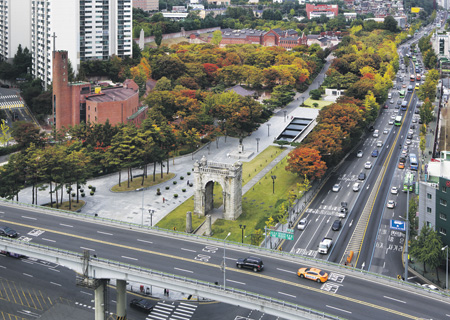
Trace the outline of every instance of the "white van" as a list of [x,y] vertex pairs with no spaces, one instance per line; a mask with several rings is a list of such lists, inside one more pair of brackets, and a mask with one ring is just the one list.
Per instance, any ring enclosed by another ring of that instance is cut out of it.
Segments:
[[392,97],[392,93],[388,93],[388,99],[391,99]]
[[377,138],[378,136],[379,138],[379,130],[375,130],[373,133],[373,137]]

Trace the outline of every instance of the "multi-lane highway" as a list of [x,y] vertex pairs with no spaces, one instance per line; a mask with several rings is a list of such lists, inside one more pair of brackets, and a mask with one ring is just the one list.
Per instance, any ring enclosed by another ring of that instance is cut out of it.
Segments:
[[[227,268],[226,279],[227,286],[258,293],[320,310],[350,319],[377,319],[428,318],[441,319],[446,317],[450,300],[439,295],[434,295],[418,288],[370,277],[362,273],[326,265],[318,265],[330,273],[330,279],[326,284],[320,284],[297,277],[296,270],[303,266],[317,265],[317,263],[303,258],[273,253],[244,248],[227,244],[226,257]],[[67,217],[34,211],[32,209],[0,205],[0,222],[18,230],[21,240],[78,252],[88,250],[100,257],[128,263],[214,283],[223,284],[223,274],[220,267],[223,260],[223,243],[164,233],[142,232],[134,228],[99,224],[72,216]],[[265,270],[260,273],[244,271],[234,267],[235,261],[242,256],[263,255]]]

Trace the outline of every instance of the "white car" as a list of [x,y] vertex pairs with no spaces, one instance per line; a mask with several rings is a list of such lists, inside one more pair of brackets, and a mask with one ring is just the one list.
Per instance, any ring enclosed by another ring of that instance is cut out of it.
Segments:
[[308,220],[306,218],[302,218],[299,222],[297,228],[299,230],[304,230],[306,227],[308,223]]
[[409,129],[408,134],[414,134],[414,130],[413,129]]
[[387,208],[393,209],[394,207],[395,209],[396,204],[394,200],[388,200],[387,204]]
[[388,134],[389,133],[389,129],[385,128],[387,129],[384,129],[383,134]]
[[363,152],[364,151],[360,150],[358,151],[356,156],[359,158],[363,157]]
[[422,288],[423,287],[427,289],[438,291],[439,290],[436,286],[428,284],[422,284]]
[[398,188],[394,186],[392,187],[391,188],[391,194],[398,194]]
[[394,124],[394,120],[390,119],[388,123],[389,125],[393,125]]
[[380,140],[378,140],[376,146],[378,147],[382,147],[383,146],[383,142]]
[[413,118],[412,121],[412,123],[417,123],[418,119],[417,121],[417,118]]
[[360,189],[360,183],[355,183],[353,186],[353,190],[354,192],[358,192]]
[[335,184],[332,189],[333,192],[339,192],[341,188],[341,185],[339,184]]
[[407,139],[406,142],[407,145],[410,145],[411,144],[411,140],[409,139]]
[[367,161],[364,166],[366,170],[367,169],[371,169],[372,167],[372,163],[369,161]]

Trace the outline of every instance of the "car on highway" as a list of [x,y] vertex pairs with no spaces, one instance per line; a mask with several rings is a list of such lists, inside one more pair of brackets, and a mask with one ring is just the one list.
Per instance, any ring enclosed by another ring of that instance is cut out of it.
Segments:
[[408,131],[408,134],[412,134],[410,135],[414,134],[414,131],[411,127]]
[[136,298],[136,299],[131,300],[130,305],[130,307],[148,313],[152,311],[153,309],[154,304],[150,301],[149,300]]
[[241,258],[236,261],[236,264],[237,268],[241,269],[242,268],[252,269],[254,272],[261,271],[264,267],[262,260],[262,259],[255,257],[249,257],[245,258]]
[[319,269],[315,268],[302,268],[298,269],[297,274],[299,277],[309,279],[316,282],[323,283],[327,281],[328,279],[328,274],[325,272]]
[[360,183],[356,182],[357,183],[354,183],[353,187],[353,191],[356,192],[358,192],[360,189]]
[[390,130],[387,128],[386,128],[383,130],[383,134],[388,134]]
[[348,208],[346,207],[341,207],[339,210],[339,212],[338,217],[341,218],[346,218],[346,216],[348,212]]
[[376,148],[374,151],[373,149],[371,156],[374,157],[378,157],[378,151]]
[[406,142],[407,145],[410,145],[411,144],[411,140],[409,139],[407,139]]
[[361,172],[358,176],[358,180],[365,180],[366,178],[366,174],[363,172]]
[[438,287],[435,286],[430,284],[422,284],[422,288],[423,286],[424,288],[432,290],[439,291]]
[[417,118],[413,118],[412,121],[412,123],[417,123],[418,119],[417,121]]
[[339,184],[335,184],[332,189],[333,192],[339,192],[341,188],[341,185]]
[[364,166],[365,169],[371,169],[372,167],[372,162],[371,161],[367,161]]
[[390,104],[394,104],[394,100],[392,98],[390,101]]
[[384,107],[384,109],[388,109],[389,108],[387,104],[385,104]]
[[406,157],[408,155],[408,151],[404,149],[403,148],[401,155],[402,157]]
[[395,208],[396,204],[397,203],[393,200],[388,200],[387,204],[387,208],[391,209]]
[[407,134],[407,139],[408,139],[412,140],[413,138],[413,134]]
[[392,119],[391,118],[388,122],[389,125],[393,125],[394,124],[394,120]]
[[18,233],[16,231],[12,229],[7,226],[0,226],[0,236],[8,237],[13,238],[14,238],[18,237]]
[[308,223],[308,220],[306,218],[302,218],[299,222],[297,226],[297,229],[300,230],[304,230],[306,227]]
[[398,188],[394,186],[392,186],[391,189],[391,194],[398,194]]
[[356,155],[356,157],[360,158],[363,157],[363,151],[361,150],[359,150]]
[[376,146],[378,147],[382,147],[383,145],[383,141],[379,140],[378,139]]
[[337,219],[333,222],[332,226],[332,230],[335,231],[339,231],[341,229],[342,223],[340,219]]

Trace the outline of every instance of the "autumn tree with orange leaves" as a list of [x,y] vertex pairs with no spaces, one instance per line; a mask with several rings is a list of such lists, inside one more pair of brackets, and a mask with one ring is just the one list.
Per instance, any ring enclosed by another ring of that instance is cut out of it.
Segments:
[[325,173],[327,169],[326,163],[322,161],[321,156],[318,150],[312,148],[306,147],[299,147],[290,152],[287,160],[288,164],[285,168],[286,170],[296,174],[301,177],[306,176],[309,180],[320,179]]

